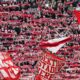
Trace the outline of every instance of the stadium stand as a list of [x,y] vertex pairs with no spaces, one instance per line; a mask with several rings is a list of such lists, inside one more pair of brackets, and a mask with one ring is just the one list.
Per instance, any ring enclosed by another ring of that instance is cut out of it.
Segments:
[[[80,6],[80,0],[6,0],[0,0],[0,51],[4,51],[9,52],[11,57],[12,57],[14,64],[15,64],[20,67],[21,71],[21,76],[20,80],[30,80],[27,78],[30,78],[27,76],[31,76],[33,77],[31,80],[34,78],[35,74],[37,74],[37,63],[43,52],[43,49],[39,46],[41,41],[43,41],[55,38],[66,36],[72,36],[73,38],[70,42],[66,44],[64,48],[61,48],[57,54],[56,55],[61,57],[62,55],[66,60],[66,62],[61,71],[57,73],[53,76],[52,80],[79,80],[80,78],[80,28],[78,25],[77,19],[73,13],[73,10],[77,9],[75,8],[79,6]],[[1,74],[0,73],[0,78],[3,78]]]

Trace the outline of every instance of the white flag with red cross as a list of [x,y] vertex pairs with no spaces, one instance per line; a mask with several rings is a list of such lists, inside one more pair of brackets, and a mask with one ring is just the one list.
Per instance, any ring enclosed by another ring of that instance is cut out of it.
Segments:
[[20,75],[20,71],[18,66],[17,68],[17,66],[13,64],[12,60],[8,53],[4,52],[0,52],[0,72],[2,75],[4,79],[5,80],[18,80]]

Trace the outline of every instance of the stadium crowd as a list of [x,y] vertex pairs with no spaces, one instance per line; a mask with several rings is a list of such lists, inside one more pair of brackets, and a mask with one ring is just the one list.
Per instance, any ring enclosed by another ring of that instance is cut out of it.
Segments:
[[65,64],[59,73],[56,73],[52,80],[79,80],[80,78],[80,28],[78,25],[77,19],[73,13],[73,12],[76,8],[80,6],[79,0],[19,0],[15,1],[1,1],[0,4],[0,51],[4,51],[9,52],[13,60],[14,64],[15,64],[21,68],[21,77],[26,77],[28,73],[32,73],[36,74],[37,72],[37,63],[42,54],[44,50],[39,46],[41,41],[43,41],[47,40],[64,36],[72,36],[73,38],[71,42],[67,43],[65,47],[60,49],[60,51],[55,55],[65,57],[66,61]]

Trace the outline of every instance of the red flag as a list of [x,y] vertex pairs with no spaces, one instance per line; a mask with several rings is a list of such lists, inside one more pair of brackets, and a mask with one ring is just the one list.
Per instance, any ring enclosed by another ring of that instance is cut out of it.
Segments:
[[0,71],[4,78],[4,80],[18,80],[20,75],[20,72],[19,67],[15,66],[12,61],[12,60],[9,55],[8,53],[4,52],[0,52]]
[[56,56],[55,55],[48,52],[46,52],[40,60],[38,64],[38,75],[36,76],[36,80],[52,80],[52,78],[56,72],[58,72],[64,64],[65,59],[60,58]]
[[78,10],[74,10],[74,13],[77,19],[79,24],[80,24],[80,11]]

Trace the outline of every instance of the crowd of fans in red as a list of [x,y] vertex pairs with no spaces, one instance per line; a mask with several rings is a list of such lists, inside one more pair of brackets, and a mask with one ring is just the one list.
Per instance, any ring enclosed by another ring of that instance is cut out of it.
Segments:
[[20,0],[15,2],[11,1],[4,2],[0,2],[0,51],[6,51],[10,53],[14,63],[15,64],[21,68],[21,74],[22,76],[26,76],[27,74],[25,73],[36,73],[37,71],[37,67],[36,65],[40,56],[43,51],[43,49],[39,46],[41,41],[47,40],[64,36],[71,36],[73,37],[72,41],[67,44],[66,44],[65,48],[61,48],[61,49],[56,55],[60,56],[64,56],[66,60],[66,64],[65,64],[60,72],[55,74],[55,76],[53,80],[79,80],[80,68],[80,53],[79,55],[80,49],[79,50],[80,46],[80,27],[78,27],[77,19],[73,13],[73,11],[78,5],[79,7],[79,0],[24,0],[20,1]]

